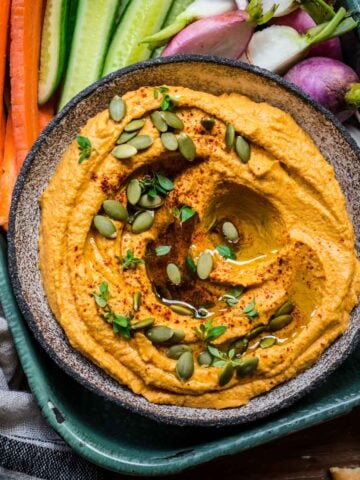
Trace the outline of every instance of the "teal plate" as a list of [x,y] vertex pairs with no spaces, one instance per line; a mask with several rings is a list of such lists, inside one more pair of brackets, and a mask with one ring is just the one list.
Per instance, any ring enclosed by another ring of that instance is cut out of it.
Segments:
[[0,236],[0,300],[9,323],[20,359],[31,389],[35,396],[45,418],[58,433],[77,453],[99,466],[125,474],[150,476],[172,474],[219,457],[243,451],[340,415],[347,413],[360,404],[360,353],[359,349],[318,389],[290,408],[259,422],[244,427],[211,428],[177,427],[159,424],[130,412],[82,387],[55,365],[34,340],[20,314],[12,293],[8,277],[5,252],[6,246],[4,238]]

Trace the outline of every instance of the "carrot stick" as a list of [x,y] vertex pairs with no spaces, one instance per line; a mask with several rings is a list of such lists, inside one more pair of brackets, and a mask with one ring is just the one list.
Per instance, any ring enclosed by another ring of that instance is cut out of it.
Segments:
[[7,231],[8,221],[8,216],[10,207],[12,192],[16,179],[17,174],[15,161],[14,158],[15,153],[14,148],[13,127],[11,113],[9,113],[6,125],[4,152],[0,166],[0,226],[4,227]]
[[8,28],[10,8],[10,0],[2,0],[2,5],[0,11],[0,165],[3,152],[5,136],[5,128],[4,105],[3,100],[6,60],[7,48]]
[[53,117],[55,109],[54,108],[54,102],[50,101],[49,102],[39,108],[39,132],[41,132]]
[[43,0],[12,0],[11,7],[11,26],[10,61],[11,102],[14,136],[15,155],[18,171],[21,166],[25,157],[39,133],[39,113],[37,104],[38,74],[43,6]]

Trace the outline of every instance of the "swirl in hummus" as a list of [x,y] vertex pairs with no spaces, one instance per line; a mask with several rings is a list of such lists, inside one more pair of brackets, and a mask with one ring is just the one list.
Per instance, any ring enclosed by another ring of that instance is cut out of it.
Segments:
[[324,350],[346,330],[360,290],[358,261],[354,247],[354,232],[346,210],[345,200],[333,171],[311,139],[288,114],[265,103],[256,103],[236,93],[217,96],[184,88],[170,87],[144,87],[112,100],[109,108],[90,119],[65,153],[41,199],[40,267],[44,286],[52,311],[63,328],[72,346],[120,382],[152,402],[203,408],[222,408],[239,406],[294,376],[314,363]]

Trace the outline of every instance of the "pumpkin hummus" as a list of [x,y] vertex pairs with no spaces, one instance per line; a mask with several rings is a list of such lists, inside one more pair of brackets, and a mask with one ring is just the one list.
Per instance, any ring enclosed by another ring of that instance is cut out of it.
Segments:
[[145,87],[113,99],[109,108],[90,119],[68,148],[41,199],[40,267],[44,286],[52,311],[63,328],[71,345],[121,383],[152,402],[204,408],[235,407],[293,377],[314,363],[325,349],[346,330],[360,290],[359,266],[354,246],[354,232],[346,210],[345,200],[333,171],[311,139],[288,114],[265,103],[256,103],[236,93],[218,96],[179,87]]

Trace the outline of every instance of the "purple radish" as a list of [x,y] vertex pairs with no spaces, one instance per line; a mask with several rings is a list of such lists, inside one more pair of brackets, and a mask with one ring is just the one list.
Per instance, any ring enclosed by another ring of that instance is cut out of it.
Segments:
[[249,21],[249,16],[246,12],[238,10],[239,11],[229,12],[224,14],[202,19],[195,22],[185,28],[172,39],[163,51],[162,56],[167,56],[181,54],[209,54],[234,59],[239,57],[245,50],[250,40],[256,25]]
[[310,96],[332,112],[342,121],[347,120],[360,106],[360,80],[357,74],[352,68],[337,60],[325,57],[312,57],[301,62],[289,70],[285,76],[286,79],[296,85]]
[[[300,8],[285,16],[274,18],[271,22],[272,24],[289,26],[295,29],[300,34],[306,33],[311,28],[316,26],[315,22],[309,14]],[[336,37],[320,43],[311,46],[308,52],[308,56],[323,56],[342,60],[342,53],[340,40]]]

